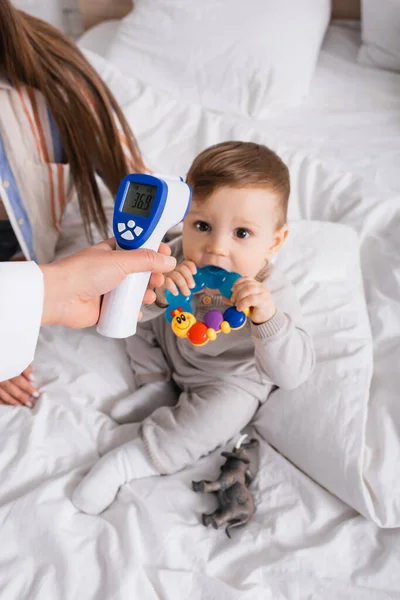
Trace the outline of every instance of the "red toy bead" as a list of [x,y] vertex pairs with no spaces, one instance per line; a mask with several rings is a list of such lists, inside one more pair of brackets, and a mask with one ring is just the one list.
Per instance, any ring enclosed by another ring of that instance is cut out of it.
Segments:
[[190,341],[193,345],[199,345],[197,346],[204,345],[208,340],[207,329],[208,329],[206,325],[202,322],[197,321],[189,330],[187,336]]

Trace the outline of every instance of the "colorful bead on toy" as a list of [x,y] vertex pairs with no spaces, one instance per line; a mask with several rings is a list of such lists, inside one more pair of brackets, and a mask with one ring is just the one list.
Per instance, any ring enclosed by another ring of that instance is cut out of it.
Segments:
[[167,321],[171,323],[172,329],[176,336],[188,339],[194,346],[202,346],[216,339],[220,332],[227,334],[231,331],[240,329],[245,326],[249,310],[239,311],[232,305],[223,312],[214,308],[207,312],[203,322],[197,321],[192,312],[191,302],[194,294],[204,288],[217,289],[224,297],[231,299],[233,283],[241,276],[236,273],[231,273],[216,267],[210,266],[198,269],[194,277],[195,285],[189,296],[184,296],[180,293],[176,296],[167,290],[166,299],[170,309],[166,311]]

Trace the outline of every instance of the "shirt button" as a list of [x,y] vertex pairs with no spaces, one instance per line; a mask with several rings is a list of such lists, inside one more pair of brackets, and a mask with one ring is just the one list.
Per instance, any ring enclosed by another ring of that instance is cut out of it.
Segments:
[[24,225],[25,222],[23,218],[19,218],[21,219],[17,219],[19,220],[17,221],[19,225]]
[[204,295],[202,299],[202,303],[206,305],[207,305],[211,304],[211,297],[207,295]]
[[5,180],[4,181],[3,179],[2,184],[4,188],[9,188],[10,185],[9,181]]

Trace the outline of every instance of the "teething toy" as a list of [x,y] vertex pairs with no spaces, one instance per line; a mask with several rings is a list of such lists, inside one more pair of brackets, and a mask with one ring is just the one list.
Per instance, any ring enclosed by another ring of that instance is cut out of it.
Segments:
[[236,280],[240,278],[239,273],[229,272],[214,266],[199,268],[194,276],[195,285],[188,297],[180,293],[176,296],[167,290],[166,299],[170,309],[166,311],[167,322],[171,323],[172,330],[177,337],[186,338],[195,346],[202,346],[216,339],[220,332],[227,334],[234,330],[238,330],[245,326],[250,309],[239,311],[232,305],[223,312],[217,309],[213,309],[207,312],[203,321],[197,321],[192,312],[191,302],[194,294],[205,288],[216,289],[225,297],[229,299],[232,294],[232,287]]

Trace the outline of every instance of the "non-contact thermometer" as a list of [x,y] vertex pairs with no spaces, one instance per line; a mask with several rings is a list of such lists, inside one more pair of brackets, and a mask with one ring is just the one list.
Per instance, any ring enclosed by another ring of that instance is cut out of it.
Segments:
[[[188,212],[191,200],[191,188],[179,177],[138,174],[130,174],[123,179],[118,191],[114,209],[113,226],[114,235],[120,248],[126,250],[142,248],[157,250],[165,234],[169,229],[182,221]],[[104,296],[100,317],[97,328],[98,332],[106,337],[123,338],[135,335],[139,313],[151,272],[131,274],[116,288]]]

